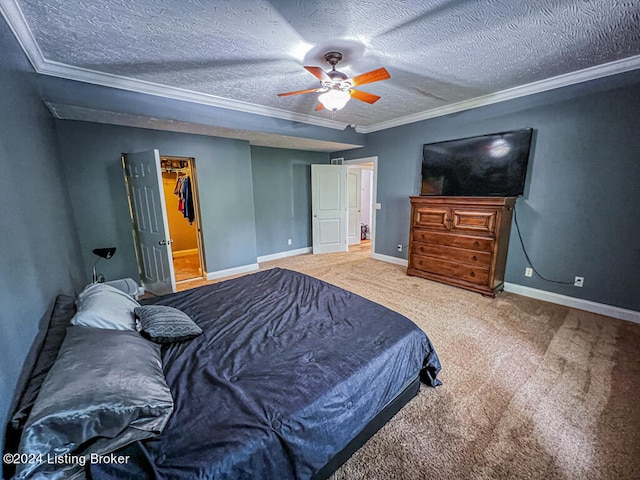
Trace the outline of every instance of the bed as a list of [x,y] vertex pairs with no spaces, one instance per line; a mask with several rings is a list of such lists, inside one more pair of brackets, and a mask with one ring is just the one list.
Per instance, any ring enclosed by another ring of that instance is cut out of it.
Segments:
[[[136,346],[142,336],[132,331],[109,332],[80,325],[68,327],[62,350],[50,371],[22,429],[21,454],[55,451],[66,458],[60,465],[18,466],[18,478],[28,478],[36,472],[61,472],[65,475],[101,479],[113,478],[318,479],[327,477],[419,391],[420,382],[437,387],[440,363],[428,336],[407,318],[383,306],[318,279],[292,271],[276,268],[191,290],[143,301],[146,307],[173,307],[191,319],[203,333],[184,341],[156,344],[143,337],[142,347]],[[135,413],[114,399],[116,420],[100,412],[100,419],[88,428],[86,420],[70,429],[60,418],[60,410],[75,421],[94,406],[96,385],[91,385],[89,399],[77,406],[77,388],[83,388],[83,374],[95,383],[106,377],[106,388],[133,390]],[[97,349],[120,350],[127,345],[116,370]],[[82,431],[80,438],[57,438],[52,445],[50,428]],[[54,398],[72,382],[79,385],[63,399]],[[154,346],[159,359],[149,362],[150,353],[131,354]],[[98,368],[82,359],[99,356]],[[78,366],[85,373],[71,372],[69,365]],[[95,425],[113,427],[105,434]],[[139,375],[150,364],[151,374]],[[70,347],[77,349],[70,357],[65,355]],[[132,381],[114,382],[112,378],[126,378]],[[139,360],[140,367],[131,367]]]

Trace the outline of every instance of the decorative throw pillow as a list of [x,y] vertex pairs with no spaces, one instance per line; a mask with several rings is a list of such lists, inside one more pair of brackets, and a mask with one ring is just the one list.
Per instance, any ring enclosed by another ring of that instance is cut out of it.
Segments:
[[45,379],[24,429],[19,450],[27,458],[38,459],[34,462],[25,462],[18,465],[16,478],[72,478],[83,466],[82,457],[95,453],[103,455],[135,441],[160,435],[173,410],[173,399],[163,373],[159,346],[146,340],[137,332],[76,326],[70,326],[56,361]]
[[137,306],[133,312],[138,320],[137,330],[140,330],[142,335],[154,342],[162,344],[180,342],[189,340],[201,334],[202,330],[189,316],[180,310],[172,307],[160,305]]
[[71,324],[96,328],[135,331],[136,327],[134,315],[134,309],[139,306],[138,302],[121,290],[103,283],[94,283],[89,285],[79,294],[76,302],[77,312],[71,320]]

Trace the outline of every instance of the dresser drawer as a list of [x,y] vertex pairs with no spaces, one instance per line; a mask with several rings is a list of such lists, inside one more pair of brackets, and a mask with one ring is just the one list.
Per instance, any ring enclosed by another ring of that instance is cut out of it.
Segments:
[[451,209],[451,222],[450,230],[455,231],[492,235],[494,234],[498,212],[493,210],[455,209]]
[[472,250],[434,244],[414,242],[411,247],[411,252],[414,254],[438,258],[443,260],[447,260],[453,262],[458,262],[474,266],[481,266],[485,268],[489,268],[491,261],[491,252]]
[[493,251],[494,240],[492,238],[467,236],[456,234],[441,233],[418,229],[413,229],[413,241],[461,248],[489,252]]
[[415,207],[413,214],[413,226],[422,227],[438,230],[449,230],[449,209],[442,207]]
[[414,254],[411,256],[410,267],[430,273],[447,277],[452,277],[472,283],[480,285],[487,285],[489,277],[489,268],[476,267],[458,263],[454,263],[434,258]]

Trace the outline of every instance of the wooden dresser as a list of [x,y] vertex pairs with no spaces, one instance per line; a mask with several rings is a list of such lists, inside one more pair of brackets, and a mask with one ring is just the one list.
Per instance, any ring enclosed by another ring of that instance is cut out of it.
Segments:
[[422,196],[411,198],[411,224],[410,229],[408,275],[414,275],[479,292],[486,296],[494,297],[496,292],[503,288],[505,268],[515,197],[456,197]]

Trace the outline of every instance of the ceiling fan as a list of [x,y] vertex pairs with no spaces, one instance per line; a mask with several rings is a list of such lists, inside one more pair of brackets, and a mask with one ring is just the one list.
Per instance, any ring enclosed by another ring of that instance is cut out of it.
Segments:
[[325,54],[324,58],[332,67],[331,71],[325,72],[321,67],[311,66],[304,66],[305,69],[321,81],[321,88],[306,89],[304,90],[282,93],[277,96],[288,96],[300,94],[317,92],[321,93],[318,97],[319,103],[315,110],[321,110],[324,108],[334,111],[339,110],[344,107],[351,97],[367,103],[372,104],[379,100],[379,96],[358,90],[353,87],[388,79],[391,77],[386,68],[381,68],[350,78],[345,74],[335,69],[336,64],[343,59],[342,53],[334,51]]

